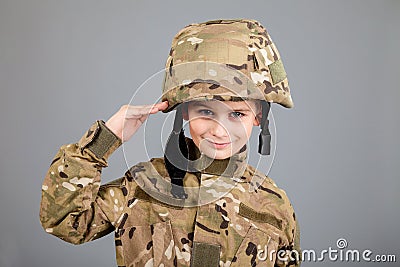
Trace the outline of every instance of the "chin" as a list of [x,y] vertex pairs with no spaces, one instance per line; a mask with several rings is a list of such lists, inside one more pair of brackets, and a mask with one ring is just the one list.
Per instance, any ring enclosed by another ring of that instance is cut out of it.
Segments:
[[204,151],[203,153],[210,158],[217,159],[217,160],[221,160],[229,158],[232,156],[232,153],[228,152],[216,151]]
[[226,155],[228,156],[217,156],[213,159],[219,160],[223,160],[231,157],[231,155]]

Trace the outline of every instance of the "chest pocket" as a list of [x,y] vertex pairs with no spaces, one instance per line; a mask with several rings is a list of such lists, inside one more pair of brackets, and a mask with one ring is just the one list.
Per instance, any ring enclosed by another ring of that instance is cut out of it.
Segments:
[[[241,203],[239,206],[239,215],[253,222],[249,228],[234,257],[230,266],[234,267],[239,266],[262,266],[269,267],[275,265],[279,241],[279,233],[282,229],[282,221],[271,214],[267,213],[260,213]],[[256,224],[261,227],[255,227]]]
[[269,267],[274,265],[276,258],[276,252],[278,248],[278,242],[272,238],[272,235],[264,231],[251,226],[245,237],[241,243],[232,261],[231,267],[254,266],[262,266]]
[[119,231],[122,248],[122,256],[124,264],[128,267],[141,266],[158,266],[162,263],[166,266],[173,266],[173,262],[175,257],[174,240],[172,233],[170,221],[156,223],[148,226],[133,226]]

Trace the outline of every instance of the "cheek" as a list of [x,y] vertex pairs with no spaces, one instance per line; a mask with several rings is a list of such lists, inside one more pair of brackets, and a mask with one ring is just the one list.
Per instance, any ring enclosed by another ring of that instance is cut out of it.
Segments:
[[248,136],[250,136],[252,132],[254,125],[254,120],[250,121],[246,124],[246,131]]
[[237,126],[236,131],[232,132],[235,133],[238,135],[240,135],[241,138],[249,138],[252,132],[253,127],[253,123],[249,121],[247,121]]
[[202,121],[198,119],[194,119],[189,122],[189,126],[190,132],[192,136],[192,138],[196,139],[206,131],[206,124],[200,122]]
[[247,127],[246,130],[247,139],[249,139],[252,132],[253,126],[254,125],[251,125]]

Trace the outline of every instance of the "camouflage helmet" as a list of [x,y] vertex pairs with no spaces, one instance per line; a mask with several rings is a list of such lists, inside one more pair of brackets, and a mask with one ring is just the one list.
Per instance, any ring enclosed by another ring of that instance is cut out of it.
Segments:
[[168,112],[174,109],[180,103],[193,100],[208,100],[212,99],[233,101],[247,99],[258,99],[278,103],[287,108],[293,107],[292,100],[285,71],[278,51],[266,30],[258,21],[245,19],[235,20],[217,20],[200,23],[190,24],[177,33],[172,42],[172,46],[166,64],[162,100],[168,100],[170,106],[163,112]]
[[260,125],[259,146],[258,152],[262,155],[270,155],[271,136],[268,127],[268,115],[271,102],[278,103],[285,107],[289,108],[293,106],[285,70],[277,50],[265,28],[255,20],[240,19],[238,20],[217,20],[200,23],[191,24],[182,29],[173,39],[169,56],[166,63],[162,101],[168,100],[168,108],[163,112],[168,112],[176,108],[174,126],[166,144],[164,155],[166,168],[171,178],[171,192],[174,197],[184,199],[187,195],[183,187],[183,181],[186,171],[190,171],[190,164],[182,126],[183,120],[180,103],[195,100],[213,100],[236,101],[251,99],[262,100],[262,113]]

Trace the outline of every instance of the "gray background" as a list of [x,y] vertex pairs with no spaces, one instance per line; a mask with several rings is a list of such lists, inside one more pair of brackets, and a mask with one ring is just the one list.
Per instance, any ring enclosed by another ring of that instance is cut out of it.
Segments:
[[[346,238],[351,249],[371,249],[374,253],[395,254],[400,262],[399,199],[400,180],[397,169],[400,162],[398,133],[400,129],[399,115],[400,35],[400,1],[183,1],[88,1],[0,0],[0,120],[1,124],[0,139],[1,162],[0,169],[0,266],[115,266],[113,236],[79,246],[73,246],[46,234],[41,228],[38,217],[42,181],[48,166],[60,145],[77,141],[94,120],[108,118],[123,104],[127,103],[140,84],[163,67],[169,50],[171,41],[176,32],[189,23],[221,18],[251,18],[259,20],[268,29],[282,56],[289,77],[295,106],[291,111],[278,106],[273,107],[277,130],[277,152],[270,175],[289,195],[297,212],[302,232],[302,248],[319,250],[335,248],[337,238]],[[127,168],[120,148],[111,158],[109,167],[104,172],[103,181],[109,181],[122,175]],[[303,266],[399,266],[394,264],[326,262],[304,263]],[[148,104],[156,101],[160,93],[160,86],[146,94]],[[147,155],[139,151],[132,160],[146,160]],[[143,135],[141,131],[131,142],[142,143]],[[166,115],[157,115],[160,119]]]

